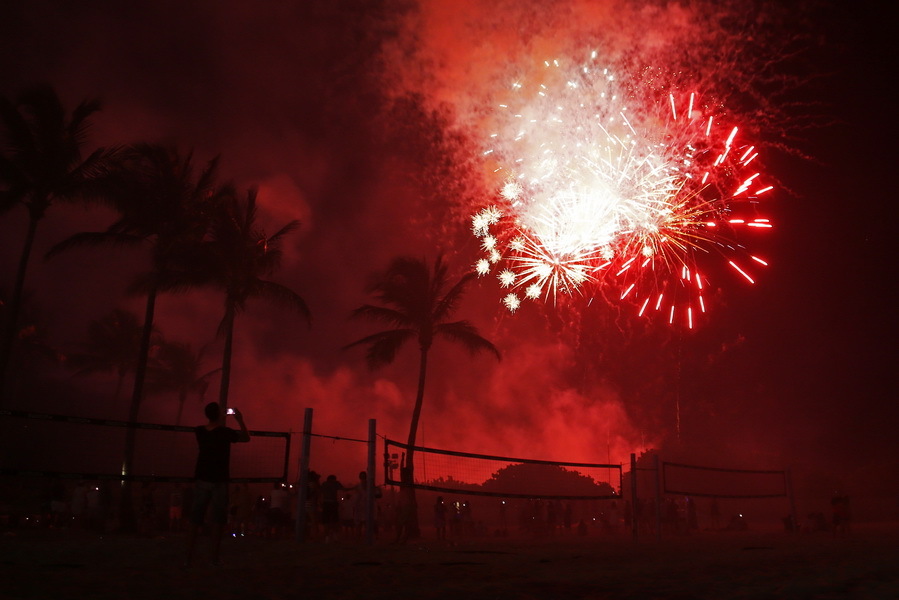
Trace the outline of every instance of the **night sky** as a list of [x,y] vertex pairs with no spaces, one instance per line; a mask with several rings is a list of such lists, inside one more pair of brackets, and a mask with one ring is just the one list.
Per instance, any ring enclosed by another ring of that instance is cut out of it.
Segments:
[[[395,255],[434,257],[441,248],[459,275],[478,259],[478,241],[469,232],[470,205],[485,193],[476,148],[459,140],[477,128],[479,106],[505,65],[598,44],[616,58],[686,49],[686,64],[704,55],[684,34],[708,16],[707,8],[620,2],[458,2],[454,1],[154,2],[141,7],[116,2],[42,2],[6,2],[0,10],[0,94],[10,97],[37,81],[53,84],[69,108],[86,97],[102,99],[88,147],[145,141],[177,144],[201,163],[221,154],[222,176],[242,189],[257,185],[267,233],[296,218],[303,226],[287,240],[283,268],[271,277],[303,295],[314,316],[311,330],[299,318],[260,301],[239,317],[230,403],[243,409],[251,429],[301,428],[303,407],[316,408],[316,429],[333,435],[364,436],[368,418],[378,418],[381,433],[404,440],[415,391],[417,353],[409,346],[394,364],[372,374],[359,352],[340,348],[375,329],[347,318],[352,309],[368,300],[364,287]],[[503,361],[471,357],[451,345],[435,345],[419,443],[460,450],[575,461],[620,462],[650,446],[704,464],[769,468],[791,467],[823,488],[865,488],[880,496],[896,498],[897,437],[895,252],[886,244],[897,215],[890,181],[895,169],[895,61],[882,16],[817,2],[765,25],[772,39],[796,39],[797,58],[780,58],[786,87],[776,119],[759,115],[746,126],[760,136],[764,165],[779,186],[768,208],[777,227],[758,242],[771,263],[754,287],[728,280],[707,323],[691,332],[636,320],[630,311],[597,303],[579,311],[532,304],[512,316],[500,305],[501,292],[492,280],[476,280],[458,311],[501,349]],[[123,294],[132,274],[147,263],[141,251],[78,250],[44,261],[45,250],[74,232],[103,229],[114,217],[103,209],[55,206],[41,223],[26,285],[49,341],[64,353],[78,347],[92,321],[119,307],[141,314],[143,301]],[[212,290],[159,298],[156,324],[170,338],[209,346],[210,369],[221,354],[215,335],[223,300]],[[123,419],[128,406],[111,406],[112,377],[72,380],[64,370],[47,368],[42,389],[78,388],[69,395],[35,396],[16,407]],[[9,291],[24,233],[25,210],[0,215],[0,287]],[[150,396],[143,405],[141,420],[173,422],[175,398]],[[730,30],[716,36],[697,30],[696,43],[715,38],[739,56],[741,35]],[[741,76],[725,63],[705,65],[708,80]],[[188,421],[201,421],[201,404],[191,399]]]

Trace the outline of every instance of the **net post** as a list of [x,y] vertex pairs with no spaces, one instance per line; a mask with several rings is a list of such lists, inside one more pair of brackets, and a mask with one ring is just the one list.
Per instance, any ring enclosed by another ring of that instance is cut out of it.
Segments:
[[284,459],[283,465],[282,480],[287,483],[289,479],[290,451],[291,441],[291,436],[289,431],[286,436]]
[[308,493],[308,475],[309,471],[313,414],[313,408],[306,408],[304,412],[304,420],[303,435],[299,471],[299,484],[295,531],[296,542],[301,543],[305,541],[307,525],[306,522],[306,505]]
[[374,482],[375,478],[376,442],[376,419],[369,419],[368,430],[367,482],[366,483],[367,490],[366,515],[366,543],[370,546],[374,544],[375,514],[375,486]]
[[383,465],[384,479],[385,488],[387,484],[390,471],[389,444],[388,440],[385,436],[384,441],[384,456],[383,454],[384,461]]
[[636,542],[638,538],[638,523],[637,500],[637,483],[636,454],[631,452],[630,458],[631,470],[630,469],[631,483],[631,489],[632,539]]

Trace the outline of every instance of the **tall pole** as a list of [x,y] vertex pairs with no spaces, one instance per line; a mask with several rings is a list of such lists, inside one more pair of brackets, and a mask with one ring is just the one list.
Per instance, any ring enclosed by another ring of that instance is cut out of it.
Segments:
[[376,436],[376,419],[369,419],[368,438],[367,486],[366,527],[366,543],[372,546],[374,542],[375,520],[375,484]]
[[631,480],[632,532],[633,541],[637,541],[638,537],[638,512],[637,477],[637,469],[636,454],[632,452],[630,456],[631,466],[631,472],[630,470]]
[[313,408],[306,408],[304,414],[304,420],[303,435],[299,471],[299,484],[295,532],[296,542],[301,543],[305,541],[307,525],[306,505],[308,498],[308,479],[310,460],[311,440],[312,434],[313,412]]

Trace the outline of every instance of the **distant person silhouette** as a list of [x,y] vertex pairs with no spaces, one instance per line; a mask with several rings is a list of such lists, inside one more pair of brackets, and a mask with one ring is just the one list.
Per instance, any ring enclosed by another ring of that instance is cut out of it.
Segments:
[[156,518],[155,489],[152,482],[141,482],[140,495],[140,505],[138,521],[138,532],[144,535],[152,535],[154,530]]
[[80,480],[75,486],[72,493],[71,510],[73,525],[77,528],[83,528],[84,522],[87,504],[87,499],[88,487],[87,482]]
[[404,486],[400,488],[396,509],[396,536],[394,540],[394,544],[404,544],[408,541],[415,518],[415,508],[414,489],[410,486]]
[[232,527],[231,533],[242,536],[246,536],[249,532],[252,514],[252,500],[249,488],[247,483],[241,483],[241,484],[233,486],[232,491],[231,505]]
[[442,541],[446,539],[446,529],[447,523],[446,519],[447,515],[447,507],[442,496],[438,496],[434,506],[434,522],[437,538],[438,540]]
[[198,454],[196,463],[194,491],[190,517],[185,566],[189,566],[192,562],[198,528],[204,524],[207,509],[211,509],[211,523],[212,547],[211,560],[214,565],[218,565],[222,533],[227,522],[229,505],[228,490],[230,475],[230,448],[232,443],[249,442],[250,436],[240,412],[236,409],[232,412],[240,427],[240,432],[225,426],[226,415],[223,415],[219,403],[213,402],[207,404],[204,411],[208,421],[205,425],[198,426],[194,429],[198,445]]
[[352,499],[353,503],[353,524],[355,535],[361,537],[365,530],[367,522],[368,496],[369,496],[368,489],[367,472],[361,471],[359,474],[359,481],[352,491],[353,495]]
[[699,530],[698,517],[696,506],[694,499],[690,497],[686,497],[687,511],[687,531],[690,532]]
[[270,501],[268,511],[268,518],[269,528],[268,534],[272,537],[279,537],[285,533],[289,524],[289,498],[288,489],[285,483],[278,482],[274,484],[270,494]]
[[322,509],[322,521],[325,533],[325,541],[329,542],[337,538],[340,528],[340,518],[338,493],[346,488],[337,479],[334,474],[328,476],[325,482],[321,484],[320,489]]
[[[366,471],[359,472],[359,483],[352,489],[353,494],[352,498],[353,508],[353,524],[356,536],[361,538],[367,530],[368,525],[368,509],[370,500],[369,495],[369,484]],[[372,498],[375,502],[382,497],[382,490],[377,486],[372,486]],[[377,532],[377,520],[375,519],[371,524],[376,534]]]
[[311,469],[308,474],[307,492],[305,506],[304,508],[308,534],[314,538],[318,536],[320,519],[321,491],[321,475]]

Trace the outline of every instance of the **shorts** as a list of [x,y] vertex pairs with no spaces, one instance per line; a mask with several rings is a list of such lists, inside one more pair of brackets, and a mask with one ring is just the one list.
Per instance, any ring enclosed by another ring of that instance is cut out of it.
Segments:
[[228,509],[228,482],[212,482],[197,480],[194,486],[194,493],[190,517],[191,522],[198,525],[203,524],[208,507],[211,511],[211,519],[213,523],[223,525],[227,523]]

